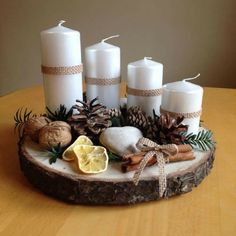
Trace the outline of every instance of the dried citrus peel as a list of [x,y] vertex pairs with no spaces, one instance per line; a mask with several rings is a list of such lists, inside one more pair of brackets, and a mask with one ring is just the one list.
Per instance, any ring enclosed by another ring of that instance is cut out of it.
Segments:
[[108,157],[107,152],[105,148],[101,146],[83,145],[78,145],[73,148],[73,150],[76,156],[76,162],[79,170],[84,173],[89,174],[95,174],[100,173],[106,171],[108,164]]
[[67,161],[71,161],[75,160],[76,156],[73,150],[74,147],[78,145],[93,145],[92,141],[86,136],[82,135],[78,137],[73,144],[72,144],[64,151],[62,156],[63,160]]

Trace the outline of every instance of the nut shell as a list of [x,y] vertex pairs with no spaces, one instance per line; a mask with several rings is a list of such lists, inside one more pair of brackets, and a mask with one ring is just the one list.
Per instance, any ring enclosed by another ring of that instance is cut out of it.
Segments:
[[50,122],[52,121],[46,117],[42,116],[36,116],[31,118],[25,123],[24,130],[25,134],[29,136],[33,141],[38,142],[39,136],[39,132],[41,128],[42,128]]
[[65,122],[61,121],[55,121],[53,122],[52,122],[42,128],[39,133],[39,144],[43,147],[47,149],[49,149],[54,146],[57,146],[59,142],[62,148],[69,145],[72,139],[71,130],[70,125]]

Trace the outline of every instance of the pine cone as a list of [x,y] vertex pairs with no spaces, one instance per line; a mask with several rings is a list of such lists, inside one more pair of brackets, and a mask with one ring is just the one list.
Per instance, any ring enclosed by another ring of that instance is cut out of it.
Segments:
[[120,117],[121,116],[121,112],[120,109],[115,108],[111,108],[110,110],[109,108],[109,114],[111,118],[116,117]]
[[166,144],[170,143],[175,144],[181,144],[185,141],[185,137],[182,133],[186,132],[188,130],[188,126],[183,124],[181,124],[184,118],[183,116],[175,118],[170,116],[169,114],[163,114],[159,116],[161,117],[155,116],[153,120],[150,121],[150,124],[147,130],[146,136],[156,142],[160,144]]
[[148,125],[146,129],[146,133],[145,131],[144,136],[154,141],[158,140],[157,139],[158,132],[157,134],[158,128],[156,124],[155,125],[155,120],[150,117],[148,119]]
[[92,138],[96,138],[102,131],[111,126],[111,122],[109,112],[107,108],[101,104],[97,102],[98,98],[93,99],[93,100],[85,102],[79,100],[75,100],[80,104],[73,106],[73,109],[75,109],[80,113],[72,115],[68,121],[77,135],[86,135]]
[[127,124],[131,126],[133,126],[139,129],[143,132],[145,131],[145,130],[148,125],[148,119],[149,119],[144,111],[142,111],[141,107],[137,106],[132,106],[134,107],[130,107],[127,111]]

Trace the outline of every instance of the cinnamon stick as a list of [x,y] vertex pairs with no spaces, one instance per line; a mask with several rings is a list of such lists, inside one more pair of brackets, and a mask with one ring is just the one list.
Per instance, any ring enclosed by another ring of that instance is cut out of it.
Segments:
[[147,152],[137,152],[139,153],[134,153],[123,156],[122,161],[123,161],[128,164],[132,165],[140,163],[144,157],[146,153]]
[[[131,164],[134,164],[139,163],[141,158],[143,157],[141,156],[145,156],[146,152],[137,152],[135,153],[127,154],[122,157],[123,162],[124,161],[129,161],[130,163],[131,159],[130,159],[131,157],[133,162],[135,162]],[[187,144],[183,144],[181,145],[177,145],[178,147],[178,153],[182,153],[191,151],[192,149],[193,148],[189,145]]]
[[175,162],[182,161],[191,160],[195,159],[193,151],[188,151],[190,152],[177,153],[177,154],[173,156],[169,156],[168,159],[169,162]]
[[[144,157],[146,153],[144,152],[140,152],[132,154],[131,154],[124,156],[122,160],[123,160],[125,164],[132,165],[139,164],[141,162]],[[171,156],[168,157],[168,162],[174,162],[181,161],[190,160],[194,159],[194,156],[192,151],[187,151],[189,152],[184,152],[180,153],[180,152],[175,155]]]
[[[125,172],[136,170],[139,168],[139,165],[146,153],[145,154],[141,153],[134,153],[132,156],[130,153],[128,158],[126,157],[124,162],[121,167],[122,171]],[[175,162],[182,161],[191,160],[195,159],[194,154],[191,147],[191,151],[179,153],[175,154],[177,155],[170,156],[167,158],[167,162]],[[149,166],[154,165],[157,161],[155,157],[153,156],[149,161],[147,164],[147,166]]]
[[177,145],[178,147],[178,151],[179,153],[188,152],[192,150],[192,149],[191,145],[187,144],[180,144],[182,145]]
[[[139,164],[141,163],[131,165],[129,164],[125,164],[125,163],[121,165],[122,172],[126,173],[127,172],[137,170],[139,168]],[[157,161],[156,162],[156,157],[155,159],[154,157],[150,159],[146,166],[150,166],[154,165]]]

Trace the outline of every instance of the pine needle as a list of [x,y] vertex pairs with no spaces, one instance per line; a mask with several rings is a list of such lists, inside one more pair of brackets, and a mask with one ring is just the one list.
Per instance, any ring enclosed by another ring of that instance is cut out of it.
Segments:
[[214,149],[216,143],[215,142],[213,139],[213,133],[209,130],[202,130],[197,133],[199,134],[195,134],[191,133],[185,136],[186,140],[183,142],[190,145],[194,148],[204,151],[210,150]]
[[61,148],[61,143],[57,143],[59,144],[56,146],[52,146],[50,150],[49,151],[50,156],[49,163],[51,164],[56,162],[58,158],[61,159],[63,151],[62,146]]
[[67,113],[67,107],[66,109],[65,105],[60,104],[59,108],[54,111],[56,112],[52,112],[47,106],[46,109],[48,113],[47,116],[50,120],[55,121],[67,121],[70,116],[72,115],[73,111],[72,107]]
[[27,121],[31,118],[35,116],[35,114],[32,114],[32,110],[28,110],[26,107],[24,110],[23,107],[19,108],[16,112],[14,116],[15,125],[14,130],[14,132],[18,131],[18,135],[20,139],[23,135],[24,131],[24,126]]
[[110,151],[108,151],[108,153],[109,161],[120,162],[121,160],[121,158]]

